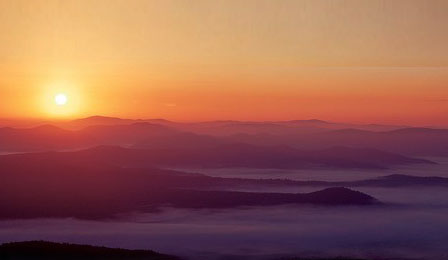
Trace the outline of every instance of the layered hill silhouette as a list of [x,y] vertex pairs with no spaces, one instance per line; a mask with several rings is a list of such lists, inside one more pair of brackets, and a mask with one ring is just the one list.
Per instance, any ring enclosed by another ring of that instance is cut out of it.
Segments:
[[58,123],[61,127],[73,129],[80,129],[88,126],[101,125],[122,125],[145,122],[159,124],[197,133],[213,133],[218,135],[223,134],[225,135],[237,133],[278,133],[282,134],[291,133],[293,130],[302,132],[343,129],[352,128],[374,131],[388,131],[407,127],[405,126],[370,124],[354,124],[334,122],[330,122],[317,119],[281,121],[247,121],[225,120],[198,122],[176,122],[163,119],[128,119],[103,116],[93,116],[62,123]]
[[0,192],[0,218],[71,217],[94,219],[109,218],[121,213],[140,211],[151,211],[164,206],[183,208],[229,208],[243,206],[265,206],[287,204],[344,205],[369,205],[378,203],[375,199],[368,195],[345,188],[329,188],[311,193],[262,193],[238,192],[219,190],[205,190],[194,185],[198,176],[180,172],[145,168],[123,168],[105,164],[93,163],[81,164],[77,161],[50,156],[46,159],[39,157],[12,157],[16,160],[1,160],[0,165],[2,169],[0,176],[2,180],[2,188]]
[[[350,125],[314,120],[302,120],[270,122],[219,121],[192,123],[181,123],[158,119],[136,120],[101,117],[92,117],[54,125],[48,124],[30,128],[0,128],[0,153],[15,153],[0,156],[0,218],[73,217],[96,219],[113,217],[118,214],[139,211],[152,211],[165,206],[181,208],[228,208],[244,206],[265,206],[287,204],[346,205],[369,205],[379,203],[371,196],[346,188],[370,186],[387,187],[410,186],[447,186],[446,178],[393,175],[372,179],[350,182],[301,181],[283,180],[252,180],[233,178],[219,178],[176,171],[162,170],[162,168],[244,168],[309,169],[314,168],[337,169],[386,169],[402,165],[435,164],[430,160],[415,158],[416,155],[445,155],[448,142],[448,130],[423,128],[401,128],[393,126],[363,125]],[[232,187],[246,185],[284,185],[322,187],[320,191],[309,193],[294,193],[244,192],[230,191]]]
[[56,122],[52,125],[48,124],[30,128],[16,128],[6,127],[0,128],[0,152],[22,152],[75,149],[85,148],[100,145],[112,145],[133,146],[141,148],[153,147],[164,148],[194,148],[196,144],[201,148],[222,144],[244,143],[260,146],[272,146],[287,145],[298,149],[317,150],[340,146],[356,148],[369,148],[411,156],[448,156],[448,129],[418,128],[381,125],[359,125],[328,122],[314,119],[310,120],[275,121],[256,122],[244,121],[218,121],[187,123],[175,122],[162,119],[146,119],[136,120],[96,116],[68,122]]

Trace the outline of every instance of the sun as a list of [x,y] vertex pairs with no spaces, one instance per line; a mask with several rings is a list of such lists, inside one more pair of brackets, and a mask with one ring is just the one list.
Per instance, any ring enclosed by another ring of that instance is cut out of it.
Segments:
[[38,96],[39,100],[39,105],[46,116],[54,118],[59,118],[61,119],[68,118],[79,115],[85,108],[85,100],[82,94],[82,88],[80,83],[70,80],[56,80],[51,82],[43,82],[41,92],[42,94]]
[[58,93],[60,94],[55,95],[54,100],[56,104],[60,106],[65,105],[68,101],[67,95],[63,93]]

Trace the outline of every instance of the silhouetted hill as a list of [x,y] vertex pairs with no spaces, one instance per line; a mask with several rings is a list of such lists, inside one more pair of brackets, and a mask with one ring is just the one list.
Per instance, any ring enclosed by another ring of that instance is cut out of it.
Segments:
[[[241,206],[266,206],[288,204],[303,204],[326,205],[368,205],[377,203],[376,199],[366,194],[341,187],[339,188],[328,188],[323,190],[310,193],[298,193],[294,194],[284,193],[239,192],[231,191],[211,191],[179,190],[175,192],[163,193],[163,202],[175,207],[184,208],[229,208]],[[157,203],[158,198],[151,197],[149,201]]]
[[179,257],[162,254],[149,250],[133,250],[84,245],[48,242],[44,241],[28,241],[22,242],[5,243],[0,246],[0,259],[7,260],[60,260],[62,259],[75,260],[85,259],[88,260],[129,259],[142,260],[175,260],[180,259]]
[[[177,260],[181,259],[180,257],[158,253],[151,250],[134,250],[96,246],[75,244],[40,241],[26,241],[22,242],[17,242],[5,243],[0,245],[0,259],[9,260],[58,260],[62,259],[73,260],[78,260],[82,259],[91,260],[116,260],[120,259],[141,260]],[[366,259],[343,257],[326,258],[306,257],[286,257],[274,258],[260,257],[260,259],[285,260],[366,260]],[[259,259],[253,257],[235,256],[229,256],[224,259]]]

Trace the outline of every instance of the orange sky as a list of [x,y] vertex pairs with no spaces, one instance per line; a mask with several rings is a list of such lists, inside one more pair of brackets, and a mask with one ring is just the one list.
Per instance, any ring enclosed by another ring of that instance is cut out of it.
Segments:
[[[448,125],[448,31],[448,1],[396,0],[392,1],[360,0],[269,0],[224,0],[220,1],[196,0],[95,0],[0,0],[0,117],[43,118],[70,118],[98,114],[134,118],[165,118],[185,121],[223,119],[262,120],[318,118],[328,120],[356,122],[398,123],[420,125]],[[68,95],[69,103],[65,106],[56,106],[51,98],[61,91]]]

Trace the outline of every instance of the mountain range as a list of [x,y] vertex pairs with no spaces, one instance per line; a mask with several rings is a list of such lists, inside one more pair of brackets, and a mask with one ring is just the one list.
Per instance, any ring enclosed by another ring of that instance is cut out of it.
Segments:
[[448,156],[448,129],[404,127],[398,126],[370,125],[361,125],[334,123],[318,120],[302,120],[270,122],[216,121],[207,122],[187,123],[174,122],[161,119],[135,120],[96,116],[67,122],[55,122],[28,128],[20,128],[6,127],[0,128],[0,153],[81,149],[101,145],[115,145],[138,148],[161,149],[202,149],[235,144],[248,144],[256,146],[288,146],[292,148],[306,150],[319,150],[337,147],[360,148],[368,148],[410,156]]

